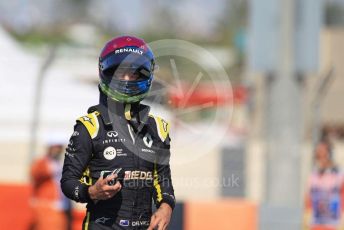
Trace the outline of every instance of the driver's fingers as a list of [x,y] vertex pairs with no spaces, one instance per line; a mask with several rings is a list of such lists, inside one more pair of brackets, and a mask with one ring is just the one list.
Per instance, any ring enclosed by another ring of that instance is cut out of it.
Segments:
[[107,184],[103,186],[103,190],[106,191],[108,191],[115,192],[115,193],[119,191],[122,187],[122,185],[117,181],[115,185],[109,185]]
[[105,180],[101,177],[99,177],[95,184],[103,185],[101,184],[103,184],[103,180]]
[[114,195],[110,192],[104,192],[105,199],[106,198],[110,198]]
[[167,228],[167,223],[164,221],[160,221],[158,226],[158,230],[166,230]]
[[117,181],[115,185],[111,186],[113,190],[114,191],[118,192],[122,187],[121,183],[118,181]]
[[155,230],[153,229],[157,226],[158,222],[158,218],[157,220],[156,215],[153,214],[151,218],[151,221],[149,226],[147,230]]
[[116,178],[117,178],[117,174],[112,174],[108,176],[104,179],[105,183],[107,183],[112,180]]

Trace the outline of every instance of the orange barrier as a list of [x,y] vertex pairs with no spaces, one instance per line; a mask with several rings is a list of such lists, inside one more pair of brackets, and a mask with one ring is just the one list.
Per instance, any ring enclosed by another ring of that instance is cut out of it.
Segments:
[[[0,229],[22,230],[29,229],[33,215],[32,210],[29,203],[32,190],[31,186],[26,184],[0,184]],[[77,230],[81,229],[82,223],[85,213],[85,211],[79,210],[73,210],[73,220],[72,229]]]
[[312,227],[311,226],[310,230],[336,230],[336,228],[330,227],[316,226]]
[[82,229],[82,225],[83,221],[84,218],[86,213],[86,208],[84,211],[80,210],[73,210],[73,215],[72,213],[73,218],[73,222],[72,227],[73,230],[78,230]]
[[[258,230],[258,217],[256,205],[248,201],[240,200],[225,199],[209,202],[186,202],[184,205],[184,230],[198,230],[209,229],[226,230],[230,229],[251,230]],[[28,229],[32,216],[32,212],[29,203],[31,192],[31,186],[26,184],[19,185],[9,184],[0,184],[0,229],[22,230]],[[81,229],[82,221],[85,214],[83,210],[73,210],[73,230]]]
[[194,202],[186,202],[184,208],[184,230],[203,230],[207,229],[226,230],[231,229],[250,230],[254,230],[258,229],[258,214],[256,205],[248,201],[240,200],[224,199],[226,200],[221,200],[205,202],[196,201]]
[[17,230],[28,229],[32,217],[31,208],[30,210],[29,200],[31,192],[31,187],[27,185],[2,184],[0,187],[0,229],[6,229]]

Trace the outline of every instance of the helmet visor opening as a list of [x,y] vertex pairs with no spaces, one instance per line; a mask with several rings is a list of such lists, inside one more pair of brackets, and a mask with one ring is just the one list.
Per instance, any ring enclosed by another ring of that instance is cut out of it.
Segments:
[[112,80],[132,81],[140,81],[149,79],[152,74],[149,70],[148,72],[144,67],[133,68],[131,67],[127,67],[120,65],[122,66],[115,66],[111,68],[110,68],[103,72],[104,76],[102,77],[108,82]]
[[151,79],[142,80],[130,81],[120,80],[114,79],[109,82],[103,82],[110,90],[114,91],[130,96],[139,95],[148,92],[151,83]]

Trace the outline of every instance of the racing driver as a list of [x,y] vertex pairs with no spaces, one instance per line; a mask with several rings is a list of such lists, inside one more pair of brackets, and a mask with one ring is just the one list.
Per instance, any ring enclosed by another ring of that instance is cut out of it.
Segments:
[[[100,93],[99,104],[89,108],[87,114],[77,119],[75,126],[66,151],[61,182],[61,189],[67,197],[75,201],[87,203],[87,211],[83,223],[83,230],[114,229],[155,229],[162,230],[167,229],[175,203],[174,193],[169,163],[170,151],[169,123],[157,116],[150,114],[150,107],[140,103],[148,93],[152,82],[155,63],[154,55],[148,45],[141,39],[130,36],[122,36],[110,40],[103,49],[99,58],[99,89]],[[153,214],[152,207],[153,200],[157,209]]]

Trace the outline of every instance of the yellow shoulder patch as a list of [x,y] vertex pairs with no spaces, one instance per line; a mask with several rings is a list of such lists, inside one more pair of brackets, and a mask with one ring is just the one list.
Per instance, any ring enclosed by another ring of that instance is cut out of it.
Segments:
[[99,129],[99,125],[97,115],[98,117],[99,113],[100,112],[96,111],[84,116],[81,117],[77,120],[79,121],[86,127],[92,139],[96,137],[98,133]]
[[170,129],[170,124],[168,122],[161,118],[157,116],[152,115],[150,114],[151,117],[154,118],[155,122],[156,122],[157,130],[158,134],[160,138],[163,142],[165,141],[169,133]]

